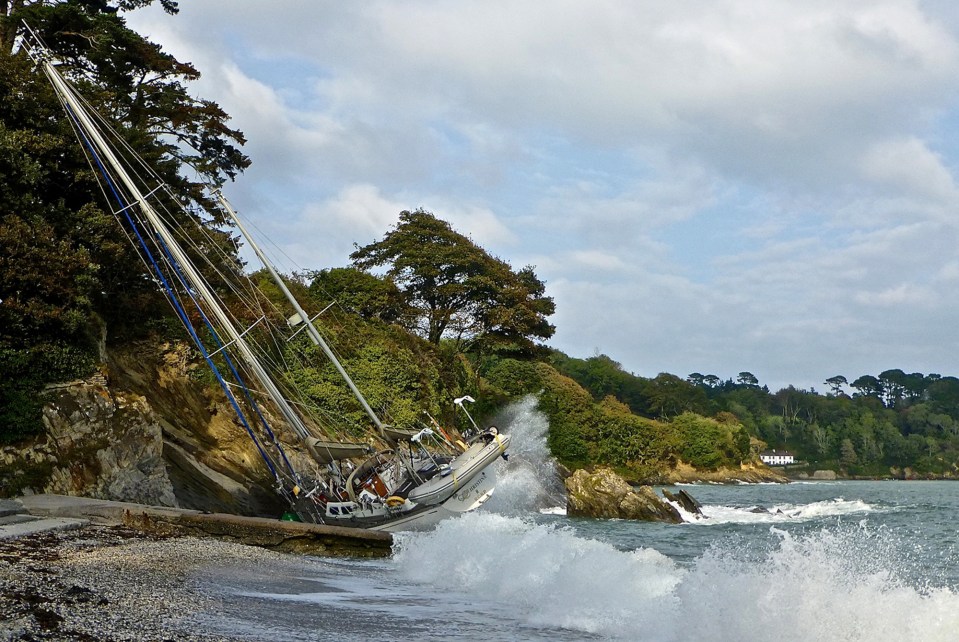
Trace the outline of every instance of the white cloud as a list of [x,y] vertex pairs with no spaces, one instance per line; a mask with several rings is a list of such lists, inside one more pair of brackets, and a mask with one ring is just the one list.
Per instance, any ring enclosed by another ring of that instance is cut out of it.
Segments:
[[814,385],[839,372],[855,376],[887,367],[957,373],[942,346],[954,345],[957,220],[956,154],[952,131],[959,93],[959,15],[918,0],[751,0],[534,3],[501,0],[317,3],[276,0],[267,12],[252,3],[183,3],[182,16],[167,18],[154,9],[130,14],[180,57],[195,61],[204,75],[196,93],[219,101],[249,137],[254,164],[236,186],[242,206],[270,212],[264,225],[289,254],[309,268],[344,264],[353,244],[381,238],[402,209],[427,208],[515,266],[533,262],[558,304],[556,346],[585,357],[598,348],[639,373],[710,371],[725,377],[749,369],[766,382]]
[[374,185],[353,185],[345,188],[331,200],[325,203],[308,207],[304,217],[318,226],[326,224],[338,228],[348,228],[358,239],[374,236],[382,236],[392,224],[397,223],[397,214],[405,208],[403,204],[383,197]]
[[591,250],[573,252],[569,257],[573,264],[589,269],[596,269],[602,271],[614,271],[621,270],[626,266],[620,258],[601,251]]
[[866,151],[862,164],[864,177],[877,183],[885,190],[892,191],[899,194],[912,195],[940,204],[944,204],[954,207],[959,204],[959,192],[954,179],[950,172],[944,165],[940,156],[932,152],[925,143],[913,137],[903,139],[879,141]]
[[936,293],[929,288],[916,286],[911,284],[900,284],[896,286],[874,293],[859,293],[856,298],[857,302],[864,305],[891,308],[899,307],[904,305],[913,306],[919,305],[926,306],[935,300]]

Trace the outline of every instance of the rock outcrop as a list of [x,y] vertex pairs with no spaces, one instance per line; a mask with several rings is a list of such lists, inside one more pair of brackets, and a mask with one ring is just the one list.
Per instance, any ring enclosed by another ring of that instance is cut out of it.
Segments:
[[163,439],[159,422],[144,398],[130,392],[115,393],[109,389],[106,378],[100,373],[89,379],[51,387],[47,390],[50,400],[43,409],[43,420],[47,434],[24,448],[6,447],[2,453],[4,468],[14,468],[18,461],[27,464],[34,470],[48,472],[41,486],[30,490],[52,493],[77,495],[166,506],[178,506],[163,456]]
[[690,514],[704,516],[702,511],[700,502],[694,498],[686,490],[680,490],[676,495],[663,488],[662,492],[663,496],[672,503],[677,504],[684,510]]
[[658,483],[669,484],[702,482],[707,483],[788,483],[789,479],[780,471],[771,468],[763,464],[744,463],[738,467],[730,468],[724,468],[713,471],[706,471],[698,470],[687,464],[680,462],[663,477]]
[[[186,345],[177,343],[159,344],[144,342],[121,352],[109,353],[101,371],[89,379],[48,387],[49,401],[42,411],[46,433],[27,443],[0,448],[0,495],[20,492],[51,493],[247,515],[279,515],[285,508],[278,496],[271,492],[272,480],[248,437],[238,425],[219,390],[198,381]],[[289,448],[290,458],[300,456],[295,447]]]
[[659,497],[646,485],[635,491],[624,479],[608,468],[601,468],[592,473],[582,469],[578,470],[566,479],[567,497],[567,515],[575,516],[628,519],[674,523],[679,523],[683,521],[678,511],[671,505]]
[[826,481],[839,479],[836,472],[832,470],[815,470],[811,475],[805,472],[799,473],[796,477],[799,479],[826,480]]

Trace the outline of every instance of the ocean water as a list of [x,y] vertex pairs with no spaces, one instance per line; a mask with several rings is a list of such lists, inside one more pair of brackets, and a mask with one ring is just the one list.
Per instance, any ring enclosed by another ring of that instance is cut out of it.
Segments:
[[509,426],[514,439],[510,463],[502,462],[496,495],[481,511],[443,522],[430,532],[398,534],[391,559],[368,561],[290,557],[268,567],[207,574],[202,588],[222,605],[193,624],[204,630],[246,640],[590,640],[828,641],[959,641],[959,482],[820,482],[739,486],[693,485],[685,488],[702,503],[706,518],[675,525],[567,518],[560,484],[545,446],[546,422],[529,400],[516,406],[497,425]]

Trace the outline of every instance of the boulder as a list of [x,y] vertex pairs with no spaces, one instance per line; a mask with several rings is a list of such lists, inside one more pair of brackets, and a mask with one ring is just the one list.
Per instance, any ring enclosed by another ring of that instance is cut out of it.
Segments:
[[43,419],[47,438],[22,453],[22,459],[28,461],[46,450],[52,451],[50,476],[43,488],[44,492],[142,503],[165,506],[178,506],[164,460],[161,428],[151,408],[144,398],[131,393],[111,390],[102,374],[88,379],[47,387],[48,402],[43,409]]
[[701,509],[701,504],[685,490],[680,490],[678,494],[674,494],[664,488],[662,491],[663,496],[672,503],[677,504],[690,514],[704,516]]
[[678,511],[671,505],[659,497],[647,485],[634,490],[624,479],[608,468],[601,468],[592,473],[582,469],[578,470],[565,480],[567,492],[567,515],[575,516],[628,519],[674,523],[679,523],[683,521]]

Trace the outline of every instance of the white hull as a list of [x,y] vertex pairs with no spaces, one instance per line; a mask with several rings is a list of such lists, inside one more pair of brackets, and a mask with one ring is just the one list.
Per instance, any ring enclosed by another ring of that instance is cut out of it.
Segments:
[[477,509],[492,496],[496,481],[495,469],[489,466],[472,477],[469,483],[440,503],[433,505],[416,504],[409,502],[395,509],[379,506],[363,508],[353,503],[343,503],[338,506],[348,505],[352,507],[351,512],[338,515],[326,514],[324,522],[331,525],[393,532],[426,529],[446,518]]

